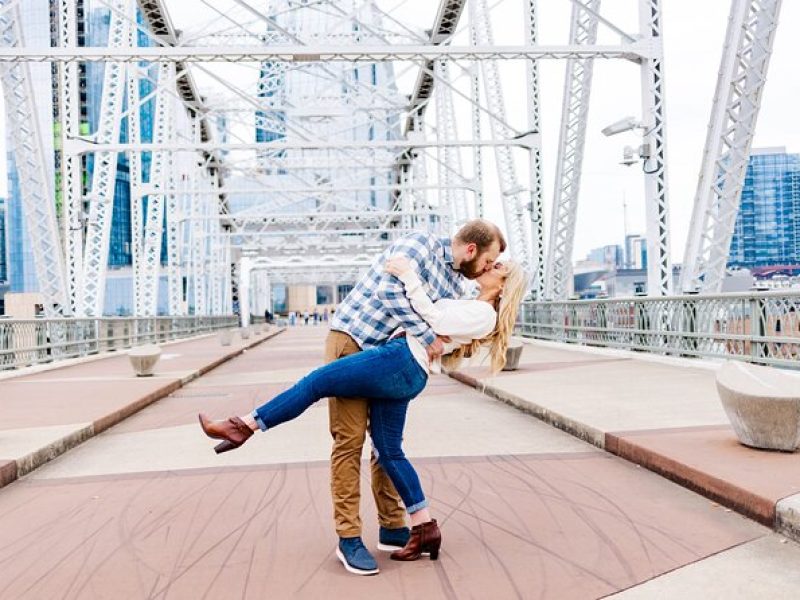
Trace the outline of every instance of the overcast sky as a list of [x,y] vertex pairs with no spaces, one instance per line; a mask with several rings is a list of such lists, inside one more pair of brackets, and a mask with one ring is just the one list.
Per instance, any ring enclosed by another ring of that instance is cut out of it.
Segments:
[[[681,260],[694,197],[730,4],[729,0],[663,0],[668,164],[672,256],[675,261]],[[582,259],[590,249],[609,243],[622,243],[624,227],[622,212],[623,197],[628,203],[627,232],[644,234],[643,178],[639,166],[627,167],[620,165],[624,145],[635,145],[639,138],[634,132],[607,138],[599,133],[603,127],[625,116],[641,117],[639,67],[631,62],[596,60],[574,252],[574,259]],[[755,147],[785,146],[790,153],[800,150],[800,120],[797,115],[800,84],[795,61],[800,47],[793,25],[800,23],[800,2],[784,2],[754,144]],[[540,62],[541,107],[544,172],[544,193],[548,222],[552,199],[565,61],[545,60]],[[566,0],[540,0],[540,44],[562,44],[568,41],[570,2]],[[492,1],[496,44],[520,43],[522,6],[520,0]],[[506,68],[504,82],[509,120],[524,128],[525,112],[524,78],[513,76],[514,65]],[[601,12],[625,30],[637,32],[637,0],[603,0]],[[493,155],[484,153],[489,166],[486,187],[489,217],[502,220],[493,170]],[[427,23],[431,0],[405,0],[397,14],[422,14]],[[184,27],[186,3],[166,0],[174,8],[176,27]],[[615,44],[619,38],[601,26],[599,43]],[[0,161],[0,195],[6,196],[5,161]],[[0,136],[0,152],[5,155],[5,136]],[[5,130],[4,115],[0,119],[0,130]],[[459,131],[461,138],[469,137],[469,131]],[[398,0],[379,4],[397,6]],[[527,182],[527,175],[520,171],[520,179]],[[253,7],[262,4],[251,0]]]

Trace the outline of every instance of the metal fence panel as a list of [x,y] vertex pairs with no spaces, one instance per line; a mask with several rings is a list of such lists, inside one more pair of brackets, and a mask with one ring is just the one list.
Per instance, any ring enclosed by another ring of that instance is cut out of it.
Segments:
[[559,342],[601,346],[679,356],[729,358],[770,365],[800,369],[800,294],[783,291],[711,295],[690,295],[666,297],[645,297],[557,302],[524,302],[519,315],[516,331],[523,336]]
[[186,316],[182,317],[165,317],[131,318],[119,317],[80,319],[0,319],[0,370],[4,370],[132,347],[148,343],[159,343],[214,331],[220,329],[238,326],[238,316]]

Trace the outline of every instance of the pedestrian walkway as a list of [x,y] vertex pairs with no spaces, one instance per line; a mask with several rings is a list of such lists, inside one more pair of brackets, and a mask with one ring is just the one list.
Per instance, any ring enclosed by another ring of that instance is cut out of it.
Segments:
[[30,368],[16,373],[3,373],[0,386],[0,487],[31,471],[76,445],[90,438],[153,402],[169,394],[195,378],[281,331],[277,328],[265,329],[252,328],[252,336],[245,340],[235,334],[230,346],[222,346],[216,335],[205,335],[187,340],[164,344],[154,375],[149,377],[136,377],[125,351]]
[[648,468],[800,541],[800,452],[789,453],[755,450],[739,444],[717,395],[714,372],[721,363],[691,359],[665,358],[606,349],[594,349],[530,340],[525,345],[519,369],[490,378],[485,367],[470,364],[452,376],[524,410],[553,425],[612,453]]
[[[425,392],[411,404],[405,441],[443,530],[444,542],[440,560],[396,564],[377,551],[381,575],[359,578],[346,572],[336,558],[329,487],[327,409],[321,401],[299,419],[253,439],[236,451],[217,456],[195,421],[198,410],[219,418],[249,411],[322,362],[324,328],[293,328],[222,364],[0,491],[0,598],[426,598],[597,598],[620,593],[622,598],[796,598],[800,583],[800,547],[756,522],[447,377],[434,376]],[[366,479],[361,487],[365,543],[374,550],[377,539],[377,522]],[[5,418],[6,381],[0,383],[0,414]],[[51,389],[56,394],[61,383],[57,377]],[[568,385],[559,395],[573,393]]]

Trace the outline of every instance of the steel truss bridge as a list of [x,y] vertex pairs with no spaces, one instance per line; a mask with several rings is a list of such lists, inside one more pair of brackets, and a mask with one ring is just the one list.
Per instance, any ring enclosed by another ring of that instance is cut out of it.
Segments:
[[[370,0],[233,0],[196,3],[212,11],[214,21],[177,26],[177,3],[166,0],[0,0],[0,73],[22,204],[46,316],[90,318],[103,316],[118,158],[128,158],[131,199],[131,240],[134,316],[155,316],[161,279],[167,279],[169,315],[229,315],[236,297],[247,307],[251,289],[269,290],[269,282],[351,282],[384,246],[413,228],[448,233],[468,219],[486,214],[487,197],[501,201],[511,254],[531,271],[531,297],[540,302],[567,300],[594,62],[600,60],[624,61],[641,72],[641,132],[648,260],[648,294],[671,295],[671,282],[662,37],[662,0],[627,0],[639,16],[639,30],[627,31],[603,16],[601,0],[571,0],[570,38],[561,47],[538,44],[538,0],[519,0],[518,20],[498,31],[495,5],[486,0],[442,0],[424,28],[408,19],[408,11]],[[681,290],[719,293],[781,6],[780,0],[733,0],[683,264]],[[550,223],[544,223],[538,63],[543,60],[566,60],[562,110]],[[82,74],[92,62],[104,65],[98,123],[92,132],[82,127]],[[524,118],[507,113],[505,62],[525,66]],[[86,5],[104,8],[109,16],[107,39],[87,45],[80,38]],[[50,9],[51,45],[26,38],[26,17],[37,2]],[[41,62],[51,66],[52,94],[36,95],[32,75]],[[620,39],[616,45],[597,45],[598,29],[607,29]],[[44,103],[56,122],[54,137],[38,117]],[[143,136],[143,108],[153,104],[151,132]],[[483,174],[491,157],[498,184],[489,188]],[[413,83],[406,91],[397,86],[403,77]]]

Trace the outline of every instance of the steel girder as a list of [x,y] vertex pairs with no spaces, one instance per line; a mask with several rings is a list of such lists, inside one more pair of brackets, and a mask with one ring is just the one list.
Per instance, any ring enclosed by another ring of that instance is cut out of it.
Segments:
[[588,46],[558,45],[546,46],[481,44],[477,46],[442,46],[414,45],[390,47],[385,46],[320,44],[275,46],[269,48],[248,46],[232,47],[167,46],[112,50],[99,47],[88,47],[76,49],[52,48],[0,48],[0,62],[34,61],[113,61],[130,62],[149,61],[153,62],[170,61],[185,63],[203,62],[280,61],[300,63],[323,62],[368,62],[452,59],[489,61],[523,59],[551,59],[586,58],[627,59],[635,62],[653,56],[654,50],[648,43],[639,41],[621,45],[598,45]]
[[684,256],[680,285],[683,292],[701,291],[705,293],[720,293],[725,275],[731,241],[740,203],[742,187],[748,163],[779,17],[782,0],[733,0],[731,7],[699,178]]
[[[529,156],[529,194],[531,217],[531,233],[532,237],[530,287],[534,298],[542,298],[544,291],[545,246],[544,239],[544,213],[542,183],[542,160],[540,147],[533,147],[528,150]],[[540,119],[539,76],[538,61],[528,60],[526,69],[528,110],[528,130],[539,136],[541,129]],[[528,0],[523,21],[526,28],[526,42],[536,46],[538,39],[537,0]]]
[[[135,283],[139,288],[141,304],[137,308],[137,315],[146,316],[154,316],[157,312],[157,307],[162,248],[162,238],[166,199],[163,189],[170,186],[167,179],[173,168],[172,153],[161,150],[153,152],[149,181],[143,243],[141,279]],[[155,146],[170,143],[174,137],[173,122],[174,115],[172,98],[165,82],[173,78],[175,65],[167,62],[159,64],[153,137]]]
[[[526,204],[523,199],[525,189],[519,184],[514,159],[509,146],[495,146],[495,156],[508,238],[509,249],[513,257],[527,270],[532,267],[530,221],[526,213]],[[488,109],[498,118],[489,120],[491,133],[494,138],[510,139],[515,137],[515,133],[507,125],[505,103],[497,65],[494,61],[486,61],[481,63]],[[476,16],[475,31],[479,43],[492,46],[494,42],[488,7],[486,0],[478,0],[478,9]]]
[[[82,164],[81,157],[64,151],[65,143],[68,137],[77,137],[80,133],[80,111],[79,66],[77,62],[58,63],[58,112],[61,122],[59,158],[61,182],[61,204],[62,208],[61,225],[64,256],[66,291],[69,301],[65,311],[71,314],[82,314],[79,301],[83,264],[83,209]],[[58,0],[58,41],[60,46],[70,48],[78,47],[76,3],[72,0]]]
[[662,32],[661,0],[640,0],[640,27],[644,41],[648,41],[653,51],[651,55],[642,59],[641,64],[643,135],[643,145],[649,149],[650,156],[643,163],[645,178],[646,226],[648,261],[648,278],[647,293],[651,296],[664,296],[672,293],[672,272],[670,252],[668,188],[667,183],[665,97]]
[[[589,59],[569,59],[567,62],[562,106],[561,121],[547,259],[544,298],[548,300],[566,300],[572,292],[572,259],[581,175],[591,88],[593,61]],[[596,43],[598,22],[595,13],[599,7],[601,0],[590,0],[585,7],[576,3],[572,5],[570,36],[570,44],[589,45]]]
[[[50,318],[68,315],[70,311],[65,274],[64,258],[59,236],[52,182],[47,176],[43,134],[40,130],[35,108],[29,65],[22,62],[7,62],[0,66],[0,72],[7,114],[7,125],[13,131],[11,151],[18,171],[23,213],[31,243],[37,279],[44,301],[44,315]],[[22,39],[19,8],[13,1],[0,0],[0,49],[19,48]]]
[[[436,132],[437,140],[443,144],[437,148],[439,155],[439,171],[438,182],[442,187],[446,203],[450,208],[452,223],[458,228],[471,218],[470,212],[463,189],[458,187],[456,177],[463,182],[464,179],[460,149],[447,143],[458,139],[458,135],[452,93],[450,86],[439,86],[436,91],[436,113],[437,119]],[[449,82],[449,65],[444,61],[438,61],[435,67],[438,71],[438,78],[443,81]]]
[[[106,279],[118,157],[117,152],[100,150],[94,154],[95,159],[89,203],[89,216],[86,226],[86,238],[79,296],[77,300],[77,315],[98,317],[103,315]],[[99,146],[119,142],[123,99],[126,87],[126,64],[113,62],[105,65],[103,82],[100,117],[98,129],[94,138]],[[114,0],[112,6],[108,43],[109,48],[122,48],[131,42],[131,26],[126,5],[127,0]],[[71,149],[71,144],[65,141],[63,152],[75,159],[80,159]]]

